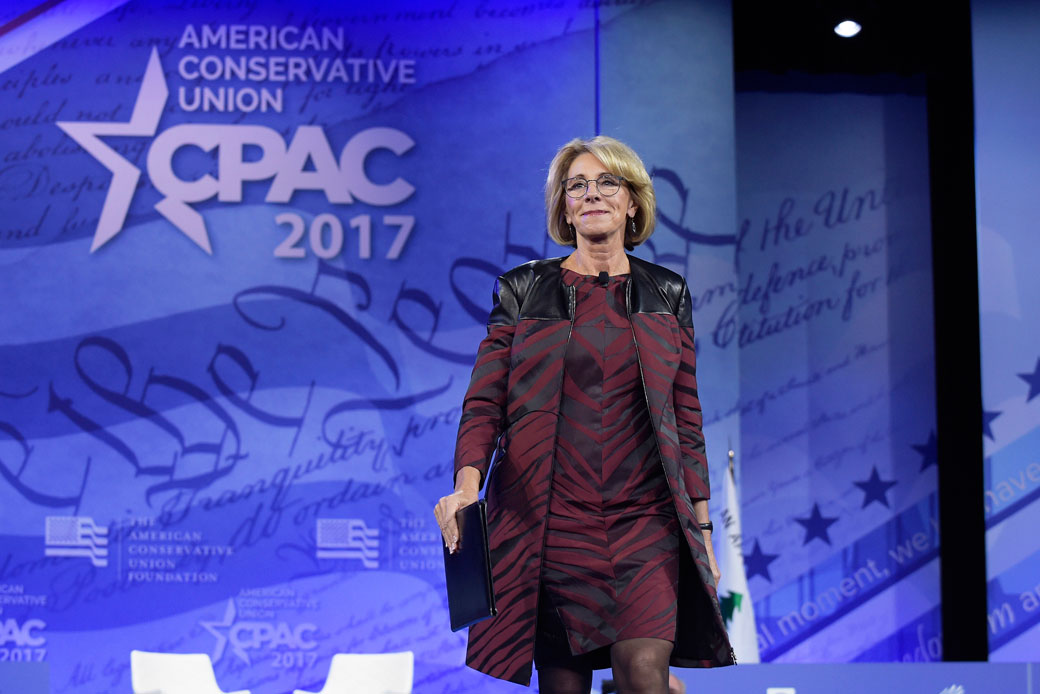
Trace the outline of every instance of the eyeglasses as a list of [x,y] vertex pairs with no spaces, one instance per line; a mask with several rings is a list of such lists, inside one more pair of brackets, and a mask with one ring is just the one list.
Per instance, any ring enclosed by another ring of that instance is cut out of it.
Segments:
[[590,183],[595,183],[599,194],[606,197],[613,196],[619,191],[624,178],[610,174],[603,174],[596,179],[588,180],[583,177],[574,177],[567,179],[562,183],[566,194],[572,198],[580,198],[585,196]]

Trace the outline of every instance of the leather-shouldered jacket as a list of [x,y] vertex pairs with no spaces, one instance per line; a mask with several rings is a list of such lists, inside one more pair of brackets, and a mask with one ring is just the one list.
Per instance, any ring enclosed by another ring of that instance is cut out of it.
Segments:
[[[469,465],[480,471],[482,487],[499,436],[504,434],[505,454],[496,464],[487,490],[489,537],[498,615],[470,627],[466,664],[484,673],[522,684],[529,684],[532,670],[541,560],[549,500],[565,356],[575,315],[575,289],[562,283],[561,257],[522,264],[497,279],[487,336],[481,343],[463,406],[455,454],[455,471]],[[703,538],[693,511],[692,500],[710,497],[700,404],[697,391],[691,297],[684,278],[665,268],[629,255],[630,275],[626,287],[626,302],[644,390],[662,464],[686,543],[680,559],[680,588],[676,639],[671,664],[688,667],[711,667],[735,663],[721,614]]]

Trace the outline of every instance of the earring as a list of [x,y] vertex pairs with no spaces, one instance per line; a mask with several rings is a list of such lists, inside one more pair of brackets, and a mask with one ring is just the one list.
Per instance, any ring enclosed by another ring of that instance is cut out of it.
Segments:
[[567,224],[568,228],[572,236],[576,236],[576,230],[573,224],[569,223]]
[[631,236],[634,237],[637,235],[636,224],[634,217],[634,216],[630,218],[631,222],[630,227],[631,225]]

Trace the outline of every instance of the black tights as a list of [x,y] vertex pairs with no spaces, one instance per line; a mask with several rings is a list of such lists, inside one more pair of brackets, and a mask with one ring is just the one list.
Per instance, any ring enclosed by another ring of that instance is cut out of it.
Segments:
[[[612,670],[620,694],[668,694],[669,661],[673,647],[672,641],[653,638],[635,638],[615,642],[610,651]],[[590,694],[592,679],[592,670],[578,657],[570,663],[563,661],[539,667],[539,686],[541,694]]]

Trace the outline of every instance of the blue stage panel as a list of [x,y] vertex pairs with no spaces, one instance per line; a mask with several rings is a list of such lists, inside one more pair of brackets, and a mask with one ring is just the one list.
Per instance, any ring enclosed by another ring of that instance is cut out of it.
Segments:
[[689,674],[685,671],[675,671],[685,681],[690,692],[729,691],[747,694],[875,694],[882,692],[890,694],[1035,694],[1040,666],[1024,664],[956,663],[902,664],[870,664],[782,665],[775,664],[742,666],[725,670]]

